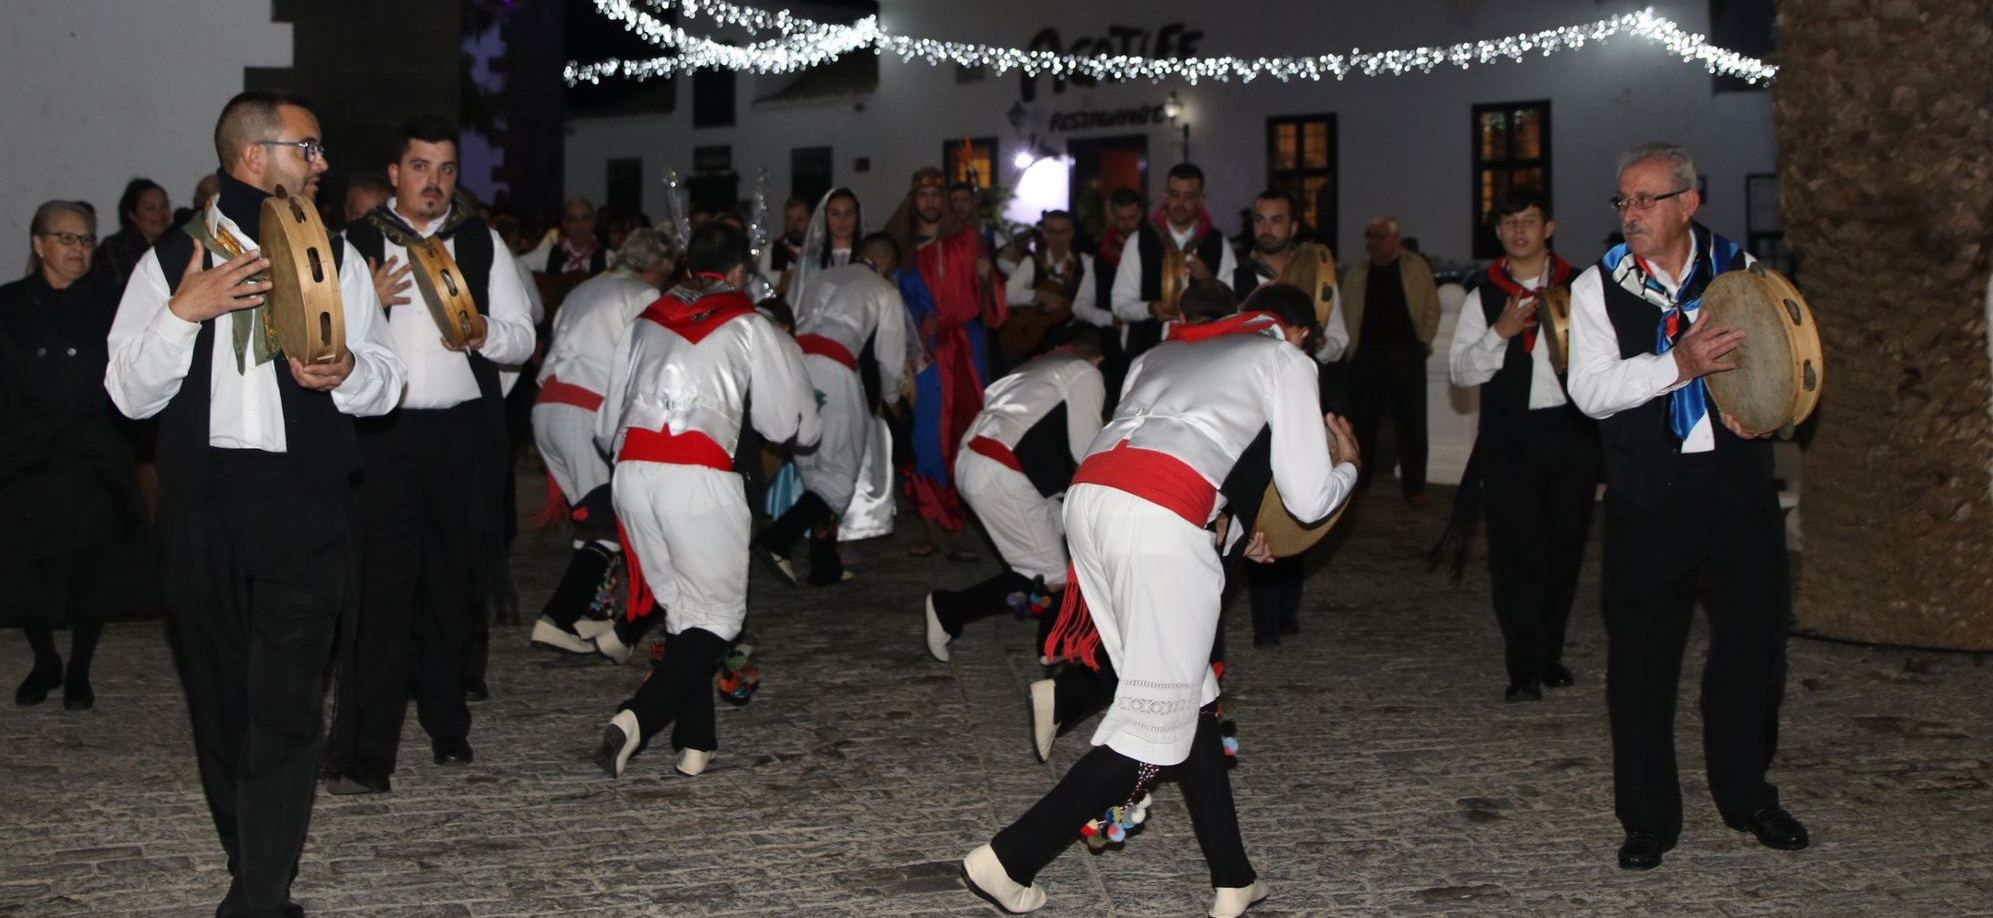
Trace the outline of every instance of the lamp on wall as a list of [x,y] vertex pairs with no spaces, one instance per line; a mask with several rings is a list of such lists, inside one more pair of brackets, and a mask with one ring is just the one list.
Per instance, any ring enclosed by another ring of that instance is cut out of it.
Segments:
[[[1184,113],[1184,107],[1179,97],[1175,91],[1171,91],[1163,104],[1163,113],[1172,124],[1178,124],[1180,118]],[[1182,162],[1190,162],[1190,127],[1188,122],[1185,118],[1180,124],[1181,130]]]

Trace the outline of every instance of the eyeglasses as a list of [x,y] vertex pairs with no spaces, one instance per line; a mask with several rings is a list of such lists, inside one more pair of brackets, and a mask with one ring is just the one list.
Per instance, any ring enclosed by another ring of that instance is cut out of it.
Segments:
[[306,163],[313,163],[326,154],[327,148],[321,143],[309,140],[291,141],[267,140],[255,141],[260,145],[275,147],[296,147]]
[[1645,193],[1640,193],[1630,196],[1615,194],[1609,201],[1616,212],[1623,212],[1630,208],[1636,210],[1646,210],[1662,200],[1673,198],[1686,193],[1692,189],[1684,188],[1672,192],[1656,195]]
[[93,234],[87,233],[54,232],[38,234],[43,237],[58,240],[63,246],[91,246],[95,244],[96,238]]

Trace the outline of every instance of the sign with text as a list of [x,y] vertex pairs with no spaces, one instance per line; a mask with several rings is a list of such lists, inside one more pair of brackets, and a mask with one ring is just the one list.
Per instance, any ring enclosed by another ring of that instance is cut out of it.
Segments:
[[[1065,44],[1056,28],[1047,27],[1039,31],[1029,43],[1028,50],[1077,55],[1111,56],[1137,56],[1167,58],[1186,58],[1195,56],[1204,33],[1179,22],[1171,22],[1152,30],[1131,26],[1109,25],[1103,35],[1078,36],[1070,45]],[[1089,76],[1076,75],[1063,78],[1053,77],[1052,87],[1054,94],[1063,94],[1068,82],[1081,86],[1094,86],[1098,81]],[[1035,100],[1037,77],[1021,74],[1021,100],[1028,103]]]

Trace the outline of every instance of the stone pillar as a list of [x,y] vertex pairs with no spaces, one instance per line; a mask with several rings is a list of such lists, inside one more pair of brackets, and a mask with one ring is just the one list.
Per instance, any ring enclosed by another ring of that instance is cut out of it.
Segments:
[[1855,640],[1993,650],[1993,414],[1989,414],[1988,243],[1993,240],[1993,89],[1993,21],[1979,0],[1781,0],[1777,22],[1779,74],[1773,88],[1784,218],[1825,346],[1825,391],[1804,471],[1805,556],[1798,597],[1799,624],[1806,630]]

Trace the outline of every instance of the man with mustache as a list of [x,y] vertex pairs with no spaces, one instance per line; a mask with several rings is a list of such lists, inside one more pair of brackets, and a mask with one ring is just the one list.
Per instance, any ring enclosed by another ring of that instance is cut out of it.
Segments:
[[1203,207],[1205,185],[1202,170],[1192,163],[1178,163],[1167,174],[1163,206],[1153,213],[1123,245],[1112,289],[1111,309],[1129,328],[1123,342],[1127,358],[1131,360],[1162,340],[1164,324],[1179,319],[1174,306],[1162,301],[1162,268],[1167,252],[1185,252],[1185,283],[1215,278],[1231,279],[1237,268],[1236,257],[1222,233],[1216,232],[1210,215]]
[[[411,689],[437,765],[466,765],[472,761],[464,671],[502,539],[509,449],[498,366],[522,363],[534,351],[535,331],[525,287],[506,247],[471,202],[457,198],[457,128],[439,115],[421,115],[403,125],[399,158],[387,168],[396,194],[345,231],[347,240],[374,265],[375,285],[387,312],[387,338],[410,370],[399,411],[359,427],[365,475],[362,487],[364,582],[355,653],[342,677],[331,759],[338,772],[327,788],[336,795],[388,792]],[[473,337],[461,347],[450,343],[410,282],[407,247],[429,237],[442,240],[477,308]]]
[[[360,460],[352,418],[386,414],[401,395],[406,369],[388,344],[376,295],[361,257],[342,242],[332,252],[343,302],[348,355],[309,366],[269,347],[264,300],[272,284],[253,278],[270,267],[259,251],[260,205],[278,188],[309,196],[328,165],[317,119],[301,100],[251,91],[229,100],[213,132],[220,165],[219,195],[202,200],[185,233],[169,232],[138,263],[111,326],[105,389],[129,418],[158,417],[159,527],[165,598],[172,614],[202,783],[233,882],[216,915],[267,918],[304,913],[288,896],[304,843],[320,756],[322,679],[356,576],[351,519],[357,501],[352,485]],[[223,234],[245,251],[232,259],[215,254],[208,245]]]
[[1606,481],[1603,598],[1608,644],[1607,677],[1616,814],[1627,835],[1617,855],[1622,869],[1656,868],[1678,839],[1683,817],[1674,746],[1675,705],[1682,659],[1700,583],[1708,583],[1709,648],[1703,675],[1702,715],[1708,784],[1723,822],[1774,849],[1797,851],[1810,843],[1806,828],[1786,811],[1766,775],[1776,750],[1791,595],[1784,531],[1768,441],[1745,433],[1708,399],[1703,377],[1730,369],[1745,332],[1699,320],[1702,293],[1716,273],[1746,268],[1753,260],[1738,246],[1694,220],[1700,201],[1696,163],[1682,146],[1651,142],[1621,155],[1613,200],[1626,239],[1574,281],[1569,394],[1581,411],[1599,421]]

